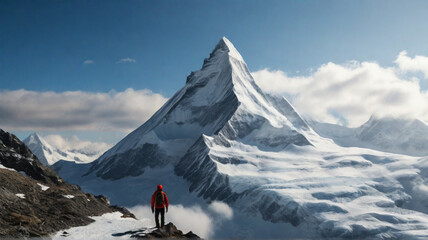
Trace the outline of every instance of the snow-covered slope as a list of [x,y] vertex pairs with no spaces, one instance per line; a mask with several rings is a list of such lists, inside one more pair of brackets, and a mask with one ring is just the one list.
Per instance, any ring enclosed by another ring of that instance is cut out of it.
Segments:
[[[308,128],[295,112],[290,105],[278,109],[269,100],[274,98],[267,98],[255,83],[239,53],[227,39],[223,38],[205,61],[200,71],[193,72],[188,76],[185,86],[179,91],[159,110],[145,123],[100,157],[91,170],[103,178],[116,179],[127,176],[135,176],[143,173],[144,167],[164,166],[168,164],[176,164],[192,145],[203,135],[209,136],[215,134],[224,138],[240,139],[263,148],[282,149],[290,144],[309,145],[310,143],[301,132]],[[280,100],[275,101],[280,103],[287,100]]]
[[53,164],[60,160],[70,161],[78,163],[89,163],[93,161],[99,157],[103,152],[96,152],[84,148],[80,149],[62,150],[54,147],[50,144],[42,137],[36,133],[33,133],[23,141],[28,147],[37,157],[43,164],[48,166]]
[[387,117],[383,118],[377,118],[372,116],[366,123],[357,128],[349,128],[337,125],[312,121],[311,125],[316,132],[322,136],[333,139],[338,145],[349,147],[360,147],[373,149],[386,152],[404,154],[414,156],[428,156],[428,125],[417,119],[400,119]]
[[[146,204],[147,197],[158,182],[166,185],[176,203],[223,201],[230,205],[238,217],[223,227],[234,226],[235,231],[230,231],[228,236],[220,235],[225,238],[242,237],[262,238],[266,230],[261,223],[248,226],[248,218],[268,222],[283,229],[298,228],[293,237],[308,237],[388,239],[394,238],[413,239],[426,239],[428,235],[428,206],[424,200],[428,195],[428,170],[427,159],[377,151],[365,148],[339,146],[331,139],[318,136],[285,98],[277,98],[264,94],[255,83],[241,56],[229,41],[223,38],[204,62],[201,70],[190,74],[184,87],[179,91],[150,119],[89,166],[80,166],[65,164],[59,165],[63,177],[82,184],[82,188],[100,193],[105,190],[113,201]],[[272,231],[269,238],[288,238],[287,231]],[[85,176],[66,170],[71,169],[90,169]],[[361,131],[362,136],[370,136],[370,130]]]

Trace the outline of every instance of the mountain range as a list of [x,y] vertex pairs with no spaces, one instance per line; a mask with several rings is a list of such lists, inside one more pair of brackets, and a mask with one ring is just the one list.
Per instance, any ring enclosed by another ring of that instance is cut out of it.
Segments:
[[428,156],[428,126],[423,122],[417,119],[400,119],[388,117],[380,118],[373,116],[365,123],[357,128],[349,128],[333,124],[323,123],[311,121],[312,128],[321,136],[333,139],[338,144],[345,147],[357,147],[370,148],[376,150],[414,156]]
[[58,161],[61,160],[79,163],[89,163],[97,159],[103,152],[103,150],[98,148],[88,148],[91,146],[85,146],[80,148],[68,149],[60,149],[49,144],[43,137],[36,133],[33,133],[23,140],[23,141],[34,154],[36,155],[40,162],[47,166],[52,165]]
[[208,58],[204,60],[201,70],[191,73],[187,78],[185,85],[146,122],[93,162],[88,164],[59,161],[52,166],[62,177],[87,191],[106,194],[114,203],[129,206],[148,204],[148,199],[157,184],[163,184],[172,203],[187,206],[198,204],[203,207],[213,201],[225,201],[234,211],[234,217],[216,231],[215,238],[356,238],[379,239],[428,239],[428,189],[427,127],[425,123],[418,121],[405,121],[373,118],[359,128],[353,129],[305,121],[287,99],[266,94],[258,87],[241,55],[227,38],[222,38]]

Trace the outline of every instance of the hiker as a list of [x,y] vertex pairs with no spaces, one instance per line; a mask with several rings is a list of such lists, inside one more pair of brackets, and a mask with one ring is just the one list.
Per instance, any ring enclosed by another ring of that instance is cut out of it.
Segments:
[[169,204],[167,196],[162,190],[163,189],[162,185],[158,185],[156,190],[152,196],[151,203],[152,214],[153,213],[155,213],[156,228],[159,228],[159,212],[161,215],[161,227],[165,226],[164,225],[164,222],[165,208],[167,213]]

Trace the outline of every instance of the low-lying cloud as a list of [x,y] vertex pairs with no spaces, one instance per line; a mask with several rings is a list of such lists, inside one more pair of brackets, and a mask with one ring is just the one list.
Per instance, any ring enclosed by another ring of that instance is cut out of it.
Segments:
[[[198,204],[190,207],[185,207],[182,205],[170,205],[169,210],[165,217],[165,223],[171,222],[185,233],[191,231],[203,238],[210,239],[214,234],[216,229],[223,221],[232,219],[233,215],[233,210],[225,203],[214,201],[213,203],[209,204],[207,210],[203,210]],[[154,215],[151,211],[150,206],[137,206],[130,209],[131,212],[135,214],[137,218],[141,219],[145,218],[149,219],[153,219],[153,227],[155,224],[154,219]]]
[[149,90],[135,90],[130,88],[122,92],[111,91],[107,93],[85,92],[80,91],[56,92],[39,92],[23,90],[6,91],[0,91],[0,127],[9,131],[29,131],[70,130],[85,131],[89,130],[100,131],[131,131],[143,123],[168,100],[166,98]]
[[233,210],[226,204],[222,202],[217,201],[213,201],[209,206],[209,210],[210,210],[214,213],[222,218],[229,220],[233,218]]
[[104,142],[93,142],[79,139],[78,137],[74,135],[70,138],[64,137],[60,135],[55,134],[51,134],[43,137],[50,145],[54,147],[63,151],[70,151],[77,150],[81,152],[84,152],[88,154],[98,154],[104,152],[113,146],[112,144],[108,144]]
[[403,76],[403,72],[413,70],[424,71],[425,58],[420,57],[410,58],[402,51],[395,62],[399,65],[392,67],[383,67],[373,62],[360,62],[354,61],[344,64],[327,63],[319,67],[315,72],[308,76],[289,76],[282,71],[265,69],[252,73],[258,85],[264,90],[273,94],[284,95],[290,100],[300,113],[317,121],[342,124],[352,127],[357,127],[369,119],[371,115],[400,117],[405,118],[417,118],[428,123],[428,90],[422,90],[419,83],[420,80],[414,77]]

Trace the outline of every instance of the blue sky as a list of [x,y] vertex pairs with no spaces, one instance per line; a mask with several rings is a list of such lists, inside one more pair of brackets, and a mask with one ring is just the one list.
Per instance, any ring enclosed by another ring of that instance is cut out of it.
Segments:
[[[255,1],[251,0],[217,1],[83,1],[27,1],[1,0],[0,6],[0,90],[24,90],[42,92],[52,91],[56,92],[75,91],[107,93],[112,90],[121,92],[129,88],[137,90],[148,89],[167,98],[184,85],[186,77],[191,71],[198,70],[217,42],[224,36],[231,40],[243,56],[252,72],[268,68],[282,71],[290,76],[297,75],[308,75],[323,64],[330,62],[341,64],[351,60],[376,62],[383,66],[392,66],[397,55],[405,49],[409,56],[428,56],[428,1]],[[428,87],[427,81],[420,81],[423,90]]]
[[[400,51],[406,50],[411,54],[428,55],[428,1],[189,1],[4,1],[0,2],[0,29],[1,35],[0,76],[2,89],[30,89],[40,91],[52,90],[57,91],[75,90],[96,91],[123,90],[130,87],[137,89],[147,88],[170,96],[183,85],[185,78],[191,71],[199,69],[203,60],[222,36],[228,37],[241,53],[252,71],[267,67],[288,72],[304,71],[330,61],[339,63],[351,60],[377,61],[382,64],[391,64]],[[135,63],[117,64],[118,59],[135,58]],[[94,64],[81,64],[86,60],[93,60]]]

